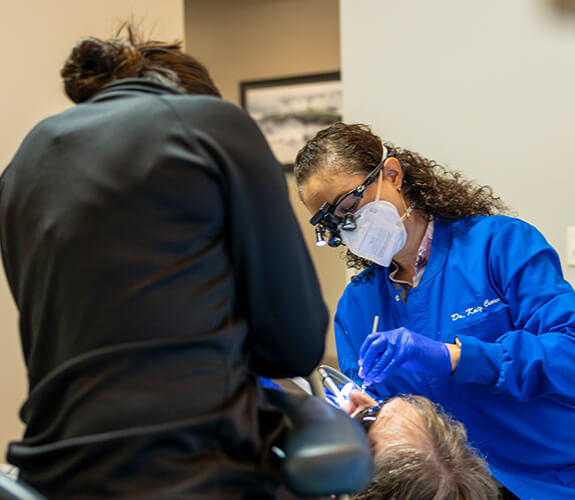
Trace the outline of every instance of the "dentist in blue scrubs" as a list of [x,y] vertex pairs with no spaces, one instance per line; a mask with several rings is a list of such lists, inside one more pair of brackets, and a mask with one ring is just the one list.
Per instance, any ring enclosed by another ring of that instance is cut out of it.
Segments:
[[348,284],[336,310],[335,329],[339,363],[343,372],[378,398],[410,393],[428,397],[466,425],[471,443],[483,453],[495,478],[504,486],[504,498],[553,499],[575,498],[575,291],[563,277],[558,255],[537,229],[521,220],[505,216],[506,206],[487,186],[479,186],[412,151],[385,144],[365,126],[339,123],[319,132],[298,154],[295,171],[301,198],[310,211],[319,244],[348,246],[348,265],[365,269]]

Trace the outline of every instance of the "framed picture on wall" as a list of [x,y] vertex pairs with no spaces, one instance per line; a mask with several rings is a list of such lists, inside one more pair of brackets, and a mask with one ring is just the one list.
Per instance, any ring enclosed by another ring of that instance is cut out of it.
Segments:
[[309,139],[313,138],[318,131],[342,119],[342,97],[340,71],[264,80],[240,81],[240,95],[242,107],[255,119],[269,143],[277,159],[288,170],[292,169],[297,153]]

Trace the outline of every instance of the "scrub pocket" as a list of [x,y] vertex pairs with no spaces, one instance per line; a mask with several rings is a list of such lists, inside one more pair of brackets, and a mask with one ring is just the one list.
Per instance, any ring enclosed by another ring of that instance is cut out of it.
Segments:
[[470,336],[486,342],[493,342],[502,335],[507,332],[516,329],[511,320],[509,309],[510,307],[506,306],[496,311],[490,312],[482,316],[479,321],[475,321],[471,324],[467,324],[457,325],[454,331],[454,336],[462,335],[463,336]]

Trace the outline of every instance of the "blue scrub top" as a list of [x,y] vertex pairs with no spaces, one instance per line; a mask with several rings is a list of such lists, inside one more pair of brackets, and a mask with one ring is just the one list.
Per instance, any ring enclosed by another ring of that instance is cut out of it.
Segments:
[[502,216],[463,218],[450,224],[436,218],[430,258],[420,283],[408,293],[405,304],[388,278],[389,269],[372,265],[350,283],[339,302],[335,320],[335,331],[340,369],[358,383],[357,355],[364,339],[370,332],[375,314],[379,316],[379,330],[384,331],[402,326],[436,340],[452,344],[457,336],[463,345],[458,366],[453,376],[435,376],[412,372],[401,368],[382,383],[370,386],[377,397],[407,393],[423,395],[443,406],[446,411],[465,424],[471,444],[485,456],[495,477],[510,490],[523,499],[575,498],[575,291],[563,278],[558,255],[535,228],[520,220]]

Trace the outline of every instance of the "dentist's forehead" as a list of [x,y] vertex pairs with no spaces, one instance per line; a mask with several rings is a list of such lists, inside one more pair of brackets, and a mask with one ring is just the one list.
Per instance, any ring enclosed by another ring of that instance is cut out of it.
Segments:
[[341,196],[354,189],[363,181],[364,176],[360,174],[349,175],[345,174],[330,174],[319,172],[310,177],[303,187],[302,192],[302,199],[309,211],[313,213],[317,211],[324,202],[331,204],[335,203]]

